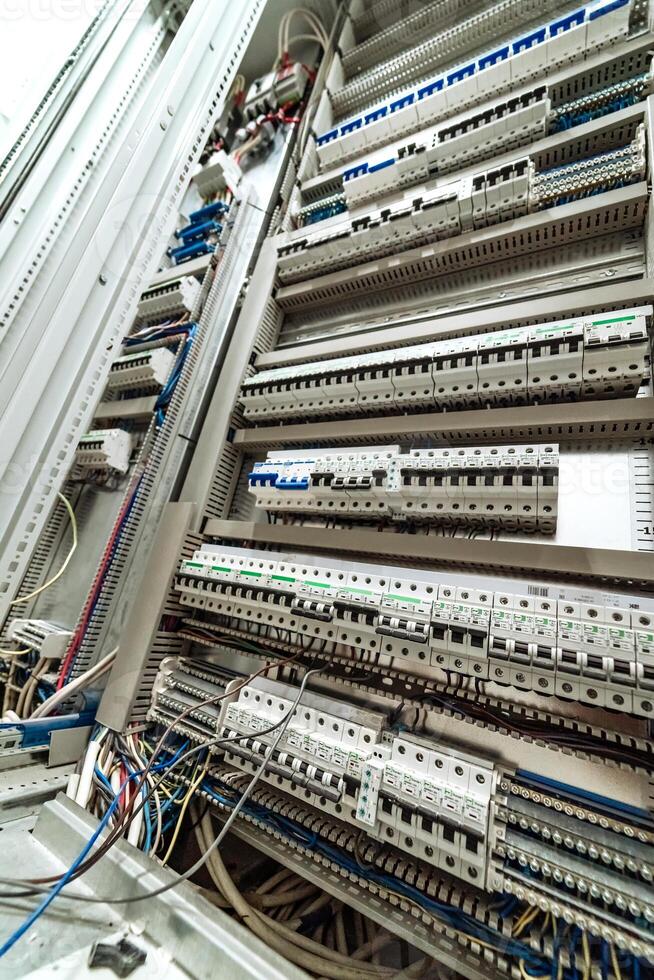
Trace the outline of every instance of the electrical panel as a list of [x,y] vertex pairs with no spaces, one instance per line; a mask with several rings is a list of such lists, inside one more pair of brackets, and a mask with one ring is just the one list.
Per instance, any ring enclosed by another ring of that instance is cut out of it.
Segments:
[[[460,972],[479,976],[643,977],[652,961],[651,717],[654,710],[654,610],[646,561],[652,527],[650,426],[652,309],[644,222],[649,136],[644,102],[651,87],[651,54],[642,14],[629,0],[566,8],[556,2],[428,3],[407,11],[386,0],[350,4],[318,99],[311,134],[300,125],[298,164],[247,292],[236,332],[242,373],[233,358],[217,384],[222,405],[234,394],[233,414],[218,438],[214,418],[201,439],[202,459],[217,459],[203,511],[184,543],[156,650],[168,650],[153,688],[148,718],[210,750],[203,800],[227,814],[241,791],[241,823],[357,885],[429,930],[435,924],[466,957]],[[249,92],[250,115],[274,111],[273,75]]]
[[318,514],[400,521],[420,521],[554,532],[556,525],[558,485],[558,447],[551,445],[460,449],[424,449],[401,453],[398,447],[321,452],[271,453],[264,462],[256,463],[248,479],[257,506],[272,512]]
[[[156,201],[151,218],[130,214],[145,235],[113,287],[87,247],[79,267],[90,289],[78,317],[96,311],[98,357],[75,363],[75,344],[59,344],[99,429],[77,408],[64,441],[40,455],[51,517],[20,583],[9,566],[9,609],[0,658],[5,720],[17,725],[51,711],[94,720],[90,748],[71,777],[69,793],[152,861],[188,868],[186,832],[207,834],[201,814],[214,807],[246,843],[332,895],[269,907],[286,889],[243,893],[258,915],[238,917],[273,932],[294,964],[325,946],[324,975],[379,972],[375,956],[342,962],[352,939],[338,914],[352,903],[412,949],[397,968],[413,974],[419,951],[440,967],[477,979],[642,980],[654,971],[654,745],[653,454],[651,169],[652,5],[646,0],[594,0],[573,8],[558,0],[432,0],[408,6],[389,0],[349,0],[289,9],[268,32],[273,4],[253,0],[246,14],[217,0],[231,41],[224,52],[214,10],[192,4],[180,24],[193,58],[175,45],[176,67],[150,85],[130,84],[128,100],[149,92],[158,107],[141,146],[119,142],[147,112],[117,120],[115,161],[125,161],[137,199]],[[8,270],[41,315],[68,286],[60,241],[51,252],[57,292],[40,294],[26,252]],[[88,195],[60,219],[87,245],[89,216],[110,232],[92,187],[72,182],[65,195]],[[93,147],[95,187],[123,186]],[[17,569],[32,525],[15,527]],[[148,782],[117,804],[120,781],[144,781]],[[265,6],[254,50],[240,50]],[[150,49],[139,35],[137,70]],[[32,444],[38,416],[20,432]],[[21,237],[22,214],[5,223]],[[137,798],[144,810],[126,825]]]

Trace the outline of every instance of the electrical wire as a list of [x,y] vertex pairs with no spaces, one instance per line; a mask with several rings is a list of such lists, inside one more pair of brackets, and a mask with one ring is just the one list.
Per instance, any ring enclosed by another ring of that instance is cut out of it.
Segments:
[[591,980],[591,958],[589,941],[587,932],[584,930],[581,937],[584,957],[584,971],[582,980]]
[[[203,867],[211,853],[215,852],[224,839],[234,821],[262,776],[286,729],[300,702],[310,676],[322,672],[325,666],[306,673],[292,706],[283,718],[270,728],[277,729],[277,734],[270,748],[215,839],[210,846],[191,867],[171,881],[153,890],[139,894],[122,897],[113,896],[94,900],[107,904],[125,904],[153,898],[168,891],[189,879]],[[15,931],[0,949],[0,957],[14,945],[48,907],[72,877],[107,824],[110,816],[118,805],[123,791],[132,776],[121,785],[121,790],[108,809],[99,826],[73,863],[39,905]]]
[[73,508],[69,501],[61,492],[57,492],[57,497],[64,505],[68,513],[73,538],[71,546],[65,560],[56,574],[37,589],[26,595],[13,599],[9,604],[10,608],[16,605],[27,602],[36,597],[45,591],[58,581],[63,575],[77,549],[78,543],[78,534],[77,523]]
[[[237,889],[228,873],[218,851],[213,851],[209,857],[213,873],[216,877],[221,892],[245,924],[271,947],[295,963],[319,975],[340,980],[363,980],[377,976],[391,976],[393,971],[385,971],[368,964],[355,962],[339,953],[335,955],[325,947],[315,941],[287,929],[251,906]],[[213,832],[210,818],[207,813],[202,822],[206,839]],[[291,944],[299,948],[293,950]]]
[[[125,808],[120,820],[109,836],[92,856],[77,868],[74,877],[78,877],[95,864],[126,831],[145,804],[144,799],[134,811],[134,803],[151,771],[158,771],[159,767],[155,764],[155,760],[175,726],[197,708],[218,703],[240,690],[257,677],[281,666],[294,662],[300,654],[295,655],[281,660],[270,662],[246,678],[230,692],[208,698],[197,705],[190,706],[174,718],[161,735],[145,768],[139,776],[140,780],[130,804]],[[39,886],[48,885],[61,879],[61,874],[37,879],[12,879],[0,877],[0,882],[15,887],[25,887],[19,897],[16,893],[2,896],[4,898],[20,897],[42,890]],[[204,743],[190,749],[182,755],[174,757],[174,764],[178,765],[194,754],[208,748]],[[243,740],[250,736],[248,734],[214,740],[210,744],[216,745]],[[278,727],[279,722],[268,729],[258,734],[264,735]],[[97,901],[91,897],[84,896],[82,900]],[[163,781],[165,774],[154,787],[157,788]],[[111,902],[113,899],[99,899],[100,902]],[[138,901],[139,897],[127,899],[126,901]],[[169,761],[168,768],[173,764]]]
[[611,960],[613,971],[615,975],[615,980],[622,980],[622,976],[616,951],[614,944],[610,942],[610,952]]
[[205,762],[198,775],[190,784],[180,809],[177,819],[176,826],[165,855],[162,859],[162,866],[166,865],[172,854],[181,828],[185,812],[194,793],[202,781],[207,771],[207,763]]
[[37,707],[30,716],[31,720],[44,717],[51,713],[53,709],[73,694],[79,692],[112,668],[119,647],[116,647],[90,669],[59,689]]
[[[420,909],[421,914],[428,913],[469,940],[496,951],[500,949],[506,954],[523,959],[537,969],[542,969],[544,965],[542,957],[532,951],[529,946],[504,936],[467,913],[425,895],[416,888],[388,873],[377,870],[366,873],[360,870],[347,852],[319,837],[292,819],[269,811],[265,806],[257,804],[248,808],[249,815],[257,821],[269,824],[276,835],[282,833],[309,850],[313,850],[337,864],[347,873],[352,873],[364,879],[373,881],[403,900],[415,905]],[[211,793],[210,787],[206,783],[202,789],[215,797],[218,802],[228,807],[235,807],[234,801],[219,793]]]

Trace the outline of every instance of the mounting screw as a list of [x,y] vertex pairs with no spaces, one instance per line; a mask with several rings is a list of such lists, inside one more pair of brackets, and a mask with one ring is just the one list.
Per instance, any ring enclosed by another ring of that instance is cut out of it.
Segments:
[[168,115],[172,117],[174,114],[174,108],[173,106],[169,104],[167,107],[167,109]]
[[105,275],[104,274],[100,274],[98,278],[101,285],[105,285],[107,283],[107,279]]
[[167,123],[164,121],[160,121],[160,128],[164,131],[165,131],[167,127]]

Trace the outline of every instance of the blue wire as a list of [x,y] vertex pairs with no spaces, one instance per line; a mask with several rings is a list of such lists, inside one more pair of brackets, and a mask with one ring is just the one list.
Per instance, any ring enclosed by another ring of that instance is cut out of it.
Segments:
[[66,885],[100,836],[107,825],[118,804],[122,791],[129,781],[129,778],[123,785],[104,815],[97,828],[69,868],[40,903],[0,947],[0,958],[4,956],[23,936],[46,910]]
[[[411,899],[428,910],[433,910],[455,928],[472,936],[495,945],[511,956],[518,957],[542,973],[546,967],[542,959],[524,944],[506,937],[461,911],[430,898],[412,886],[390,875],[372,870],[364,872],[347,854],[319,839],[316,834],[311,835],[301,826],[278,814],[272,814],[263,807],[247,804],[243,809],[264,822],[303,842],[304,847],[310,847],[323,854],[346,870],[390,888],[394,891]],[[234,801],[218,793],[209,781],[205,780],[202,785],[203,790],[228,807],[234,807]]]
[[[122,794],[129,782],[142,774],[143,770],[134,770],[122,784],[96,829],[68,869],[41,902],[24,921],[10,936],[0,948],[0,958],[4,956],[23,936],[46,910],[70,880],[77,869],[91,850],[105,828],[117,807]],[[186,740],[177,750],[171,759],[151,767],[151,771],[157,772],[167,768],[174,764],[188,745]],[[103,774],[96,768],[101,780],[107,782]],[[109,788],[113,791],[109,782]]]
[[147,797],[147,784],[144,784],[142,791],[145,798],[143,810],[145,829],[145,838],[142,849],[144,853],[149,854],[152,844],[152,824],[149,799]]
[[191,347],[193,343],[198,324],[191,324],[187,336],[184,346],[175,366],[173,372],[159,395],[155,406],[157,425],[162,426],[165,416],[165,410],[171,399],[189,353]]
[[575,925],[571,931],[569,943],[569,954],[571,974],[574,980],[577,980],[578,976],[578,972],[576,964],[576,948],[581,935],[581,929]]
[[105,787],[111,793],[112,797],[116,795],[110,782],[105,775],[99,768],[97,765],[94,768],[95,775]]

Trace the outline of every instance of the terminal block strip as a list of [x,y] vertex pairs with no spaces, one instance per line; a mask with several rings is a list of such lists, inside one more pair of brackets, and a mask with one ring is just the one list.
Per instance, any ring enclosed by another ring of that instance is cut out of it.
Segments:
[[636,394],[647,372],[649,353],[647,320],[652,318],[652,306],[470,336],[262,371],[245,380],[240,393],[244,414],[247,421],[290,420],[317,417],[400,412],[413,408],[434,411],[541,402],[618,397]]
[[264,551],[254,558],[245,553],[224,553],[208,546],[181,563],[174,585],[182,605],[211,614],[285,630],[300,645],[305,637],[337,643],[355,653],[378,654],[411,670],[411,664],[431,667],[444,678],[461,675],[644,717],[654,715],[654,619],[650,614],[620,606],[558,600],[426,581],[418,569],[397,577],[372,564],[342,563],[335,567],[324,558],[309,558],[304,565]]
[[643,180],[646,170],[644,126],[640,124],[632,141],[627,145],[598,154],[591,159],[578,161],[537,173],[529,156],[452,181],[431,190],[425,185],[409,190],[399,201],[376,207],[366,213],[335,219],[326,227],[313,232],[299,231],[278,248],[278,273],[282,283],[293,283],[312,276],[456,236],[533,212]]
[[502,151],[526,144],[546,135],[551,109],[546,87],[540,86],[519,97],[509,98],[454,124],[446,124],[421,134],[399,148],[395,154],[380,153],[369,161],[361,161],[347,168],[342,174],[343,190],[348,207],[352,208],[372,199],[427,181],[436,176],[454,171],[484,156],[488,158]]
[[[264,777],[277,784],[279,777],[288,790],[308,790],[311,802],[335,816],[344,809],[353,811],[352,821],[374,839],[391,840],[402,850],[432,848],[435,866],[484,888],[486,883],[488,843],[492,825],[491,800],[495,782],[494,765],[451,748],[409,734],[382,741],[382,715],[354,709],[330,698],[314,698],[305,700],[290,722],[280,744],[271,757]],[[229,738],[242,734],[249,736],[227,750],[226,758],[238,766],[241,760],[261,763],[275,735],[260,734],[285,717],[291,708],[293,689],[272,681],[255,682],[243,688],[223,710],[219,734]]]
[[137,321],[159,320],[177,314],[191,313],[199,299],[201,287],[199,281],[191,276],[178,276],[163,283],[152,286],[144,291],[139,302],[137,313]]
[[[553,107],[547,85],[536,86],[519,96],[507,97],[493,104],[426,130],[404,142],[398,148],[378,150],[372,157],[354,162],[342,172],[343,202],[351,209],[367,202],[402,190],[518,147],[528,145],[552,131],[570,127],[577,120],[586,120],[596,114],[606,114],[612,106],[623,107],[640,99],[646,87],[647,75],[638,75],[557,107]],[[323,217],[329,217],[325,202],[315,202],[307,212],[307,216],[323,209]]]
[[489,447],[469,449],[424,449],[401,453],[398,446],[365,450],[334,450],[321,453],[308,451],[270,453],[264,462],[256,463],[249,477],[249,490],[255,497],[257,506],[271,512],[298,513],[376,520],[411,521],[415,520],[458,525],[497,527],[552,532],[556,529],[559,462],[557,445]]
[[[611,941],[638,957],[652,958],[654,951],[650,929],[654,919],[651,883],[654,870],[654,825],[645,810],[533,772],[514,770],[488,756],[463,750],[431,735],[397,732],[382,713],[309,691],[291,715],[297,687],[257,678],[227,694],[208,742],[227,737],[231,744],[210,749],[222,762],[209,768],[212,775],[223,779],[226,766],[249,775],[269,759],[261,779],[269,785],[252,799],[275,812],[287,813],[285,800],[292,804],[292,815],[315,834],[345,847],[350,830],[356,836],[362,872],[383,865],[392,850],[394,868],[422,892],[436,897],[440,882],[449,881],[449,901],[456,901],[457,888],[466,883],[466,905],[484,920],[488,913],[482,896],[512,895]],[[184,661],[163,661],[156,687],[160,692],[188,671]],[[211,692],[211,670],[198,667],[190,672],[202,678],[205,697]],[[270,751],[278,726],[289,719],[284,735],[274,751]],[[222,693],[222,681],[214,689]]]
[[18,618],[10,622],[8,632],[8,638],[22,647],[26,647],[38,653],[40,657],[48,659],[61,659],[65,654],[73,635],[71,631],[45,620]]
[[321,168],[327,168],[399,137],[413,133],[448,116],[485,101],[489,92],[500,94],[545,74],[556,67],[584,60],[603,46],[627,36],[631,6],[630,0],[601,0],[531,30],[526,34],[451,69],[444,74],[425,81],[416,87],[395,95],[391,100],[373,105],[363,114],[348,119],[317,137],[316,145]]
[[164,386],[172,368],[176,356],[168,349],[161,347],[150,350],[126,354],[120,357],[112,364],[107,383],[107,391],[112,392],[141,389],[158,390]]
[[83,470],[92,471],[126,473],[129,467],[132,445],[132,439],[129,433],[121,429],[112,429],[94,430],[83,436],[79,443],[75,458],[75,465]]

